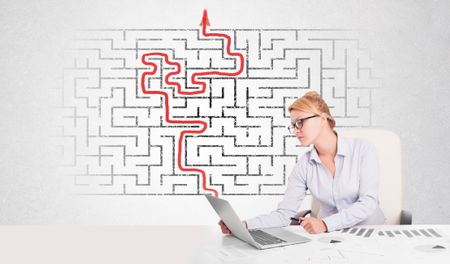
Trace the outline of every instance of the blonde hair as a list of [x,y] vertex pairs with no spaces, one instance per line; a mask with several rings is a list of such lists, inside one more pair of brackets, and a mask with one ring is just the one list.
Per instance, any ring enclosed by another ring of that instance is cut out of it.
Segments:
[[328,105],[326,103],[317,92],[313,91],[309,91],[301,97],[295,101],[289,106],[288,111],[297,110],[303,112],[315,114],[320,115],[325,114],[328,120],[329,125],[332,130],[336,125],[335,119],[331,116]]

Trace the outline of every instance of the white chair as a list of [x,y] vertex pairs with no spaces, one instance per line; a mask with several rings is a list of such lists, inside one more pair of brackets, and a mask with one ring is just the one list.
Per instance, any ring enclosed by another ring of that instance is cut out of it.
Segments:
[[[402,210],[402,185],[401,152],[401,146],[399,137],[394,133],[383,129],[365,128],[342,128],[336,130],[339,136],[354,138],[362,138],[371,142],[376,148],[379,160],[380,171],[379,190],[379,201],[380,207],[386,218],[386,224],[412,224],[412,215],[409,211]],[[296,217],[305,216],[310,213],[313,217],[317,215],[320,207],[320,203],[312,197],[311,210],[307,210],[297,213]],[[293,220],[291,224],[297,224]]]

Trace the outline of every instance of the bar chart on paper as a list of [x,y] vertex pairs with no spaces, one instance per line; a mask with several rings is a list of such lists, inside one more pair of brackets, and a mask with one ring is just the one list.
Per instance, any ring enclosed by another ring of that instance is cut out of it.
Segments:
[[339,233],[343,238],[339,241],[343,241],[346,237],[352,239],[356,239],[371,240],[383,243],[395,243],[400,242],[404,245],[408,245],[408,248],[413,252],[428,254],[437,253],[435,254],[448,252],[450,241],[439,228],[432,228],[424,226],[416,226],[412,227],[406,226],[392,226],[374,227],[367,226],[363,227],[355,227],[342,229]]
[[381,230],[374,233],[375,228],[362,228],[354,227],[352,228],[347,228],[342,230],[341,233],[345,233],[348,234],[367,238],[373,236],[384,237],[388,237],[392,238],[397,237],[417,238],[430,237],[436,237],[438,238],[443,237],[436,230],[432,228],[416,229],[401,229]]

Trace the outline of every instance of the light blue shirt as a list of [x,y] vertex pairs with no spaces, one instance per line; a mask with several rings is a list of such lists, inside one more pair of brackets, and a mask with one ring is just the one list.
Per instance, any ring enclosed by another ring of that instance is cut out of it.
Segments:
[[322,219],[327,226],[329,232],[357,225],[368,224],[385,224],[384,214],[379,207],[378,195],[379,169],[378,158],[374,146],[366,140],[360,139],[343,138],[338,135],[337,144],[337,153],[334,160],[335,164],[335,178],[331,175],[329,171],[322,163],[314,147],[303,155],[297,163],[289,176],[287,188],[283,199],[275,210],[269,214],[263,215],[247,220],[248,229],[288,226],[291,222],[290,218],[296,215],[309,189],[312,196],[320,202],[320,209],[317,217]]

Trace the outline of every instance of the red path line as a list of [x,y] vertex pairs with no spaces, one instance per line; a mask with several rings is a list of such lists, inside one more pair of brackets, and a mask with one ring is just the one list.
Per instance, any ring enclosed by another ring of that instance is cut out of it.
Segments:
[[203,170],[195,168],[188,168],[184,167],[181,161],[182,159],[182,143],[185,134],[202,134],[207,128],[207,123],[203,121],[199,120],[190,121],[186,120],[176,120],[170,119],[169,108],[169,97],[167,93],[163,91],[153,91],[145,89],[145,81],[147,75],[154,75],[157,70],[157,65],[154,63],[146,61],[146,57],[156,56],[164,58],[165,63],[176,67],[176,70],[166,75],[164,80],[167,85],[173,85],[177,87],[177,92],[180,94],[187,95],[200,94],[205,92],[206,88],[206,82],[200,81],[196,81],[197,76],[217,75],[224,76],[236,76],[243,72],[244,64],[244,58],[242,54],[231,52],[231,39],[228,35],[217,33],[207,33],[206,28],[209,24],[206,10],[204,10],[202,21],[202,32],[205,37],[222,37],[227,39],[227,53],[231,56],[238,56],[240,60],[240,67],[238,71],[229,73],[227,72],[211,71],[194,73],[191,77],[191,82],[201,86],[201,90],[189,91],[182,91],[180,82],[169,81],[171,76],[179,74],[181,71],[181,67],[179,63],[170,61],[167,54],[159,52],[146,53],[141,58],[141,62],[145,65],[153,67],[151,71],[143,72],[141,79],[141,89],[144,94],[156,94],[164,96],[165,110],[165,122],[173,124],[182,124],[197,125],[202,128],[198,130],[182,130],[179,137],[178,142],[177,165],[181,171],[200,173],[202,178],[202,188],[206,191],[213,192],[214,196],[218,198],[218,194],[217,190],[206,187],[206,174]]
[[[183,139],[185,134],[201,134],[206,130],[207,126],[206,122],[202,121],[175,120],[170,119],[169,108],[170,110],[169,101],[169,97],[167,93],[163,91],[156,91],[146,90],[145,87],[146,76],[155,74],[157,70],[157,65],[154,63],[145,61],[146,56],[163,56],[165,60],[169,65],[174,65],[168,61],[168,55],[163,53],[147,53],[142,56],[142,63],[153,67],[154,69],[148,72],[144,72],[141,78],[141,86],[143,94],[156,94],[164,96],[165,112],[165,122],[173,124],[191,124],[198,125],[202,128],[199,130],[183,130],[180,134],[178,142],[177,165],[181,171],[189,172],[193,172],[200,173],[202,178],[202,187],[205,191],[209,191],[213,192],[215,197],[218,197],[218,193],[217,191],[206,186],[206,174],[204,170],[193,168],[185,168],[182,164],[182,145]],[[170,73],[166,76],[165,80],[166,84],[171,85],[176,85],[177,87],[181,87],[179,83],[169,81],[170,76],[174,75],[179,69],[178,70]]]

